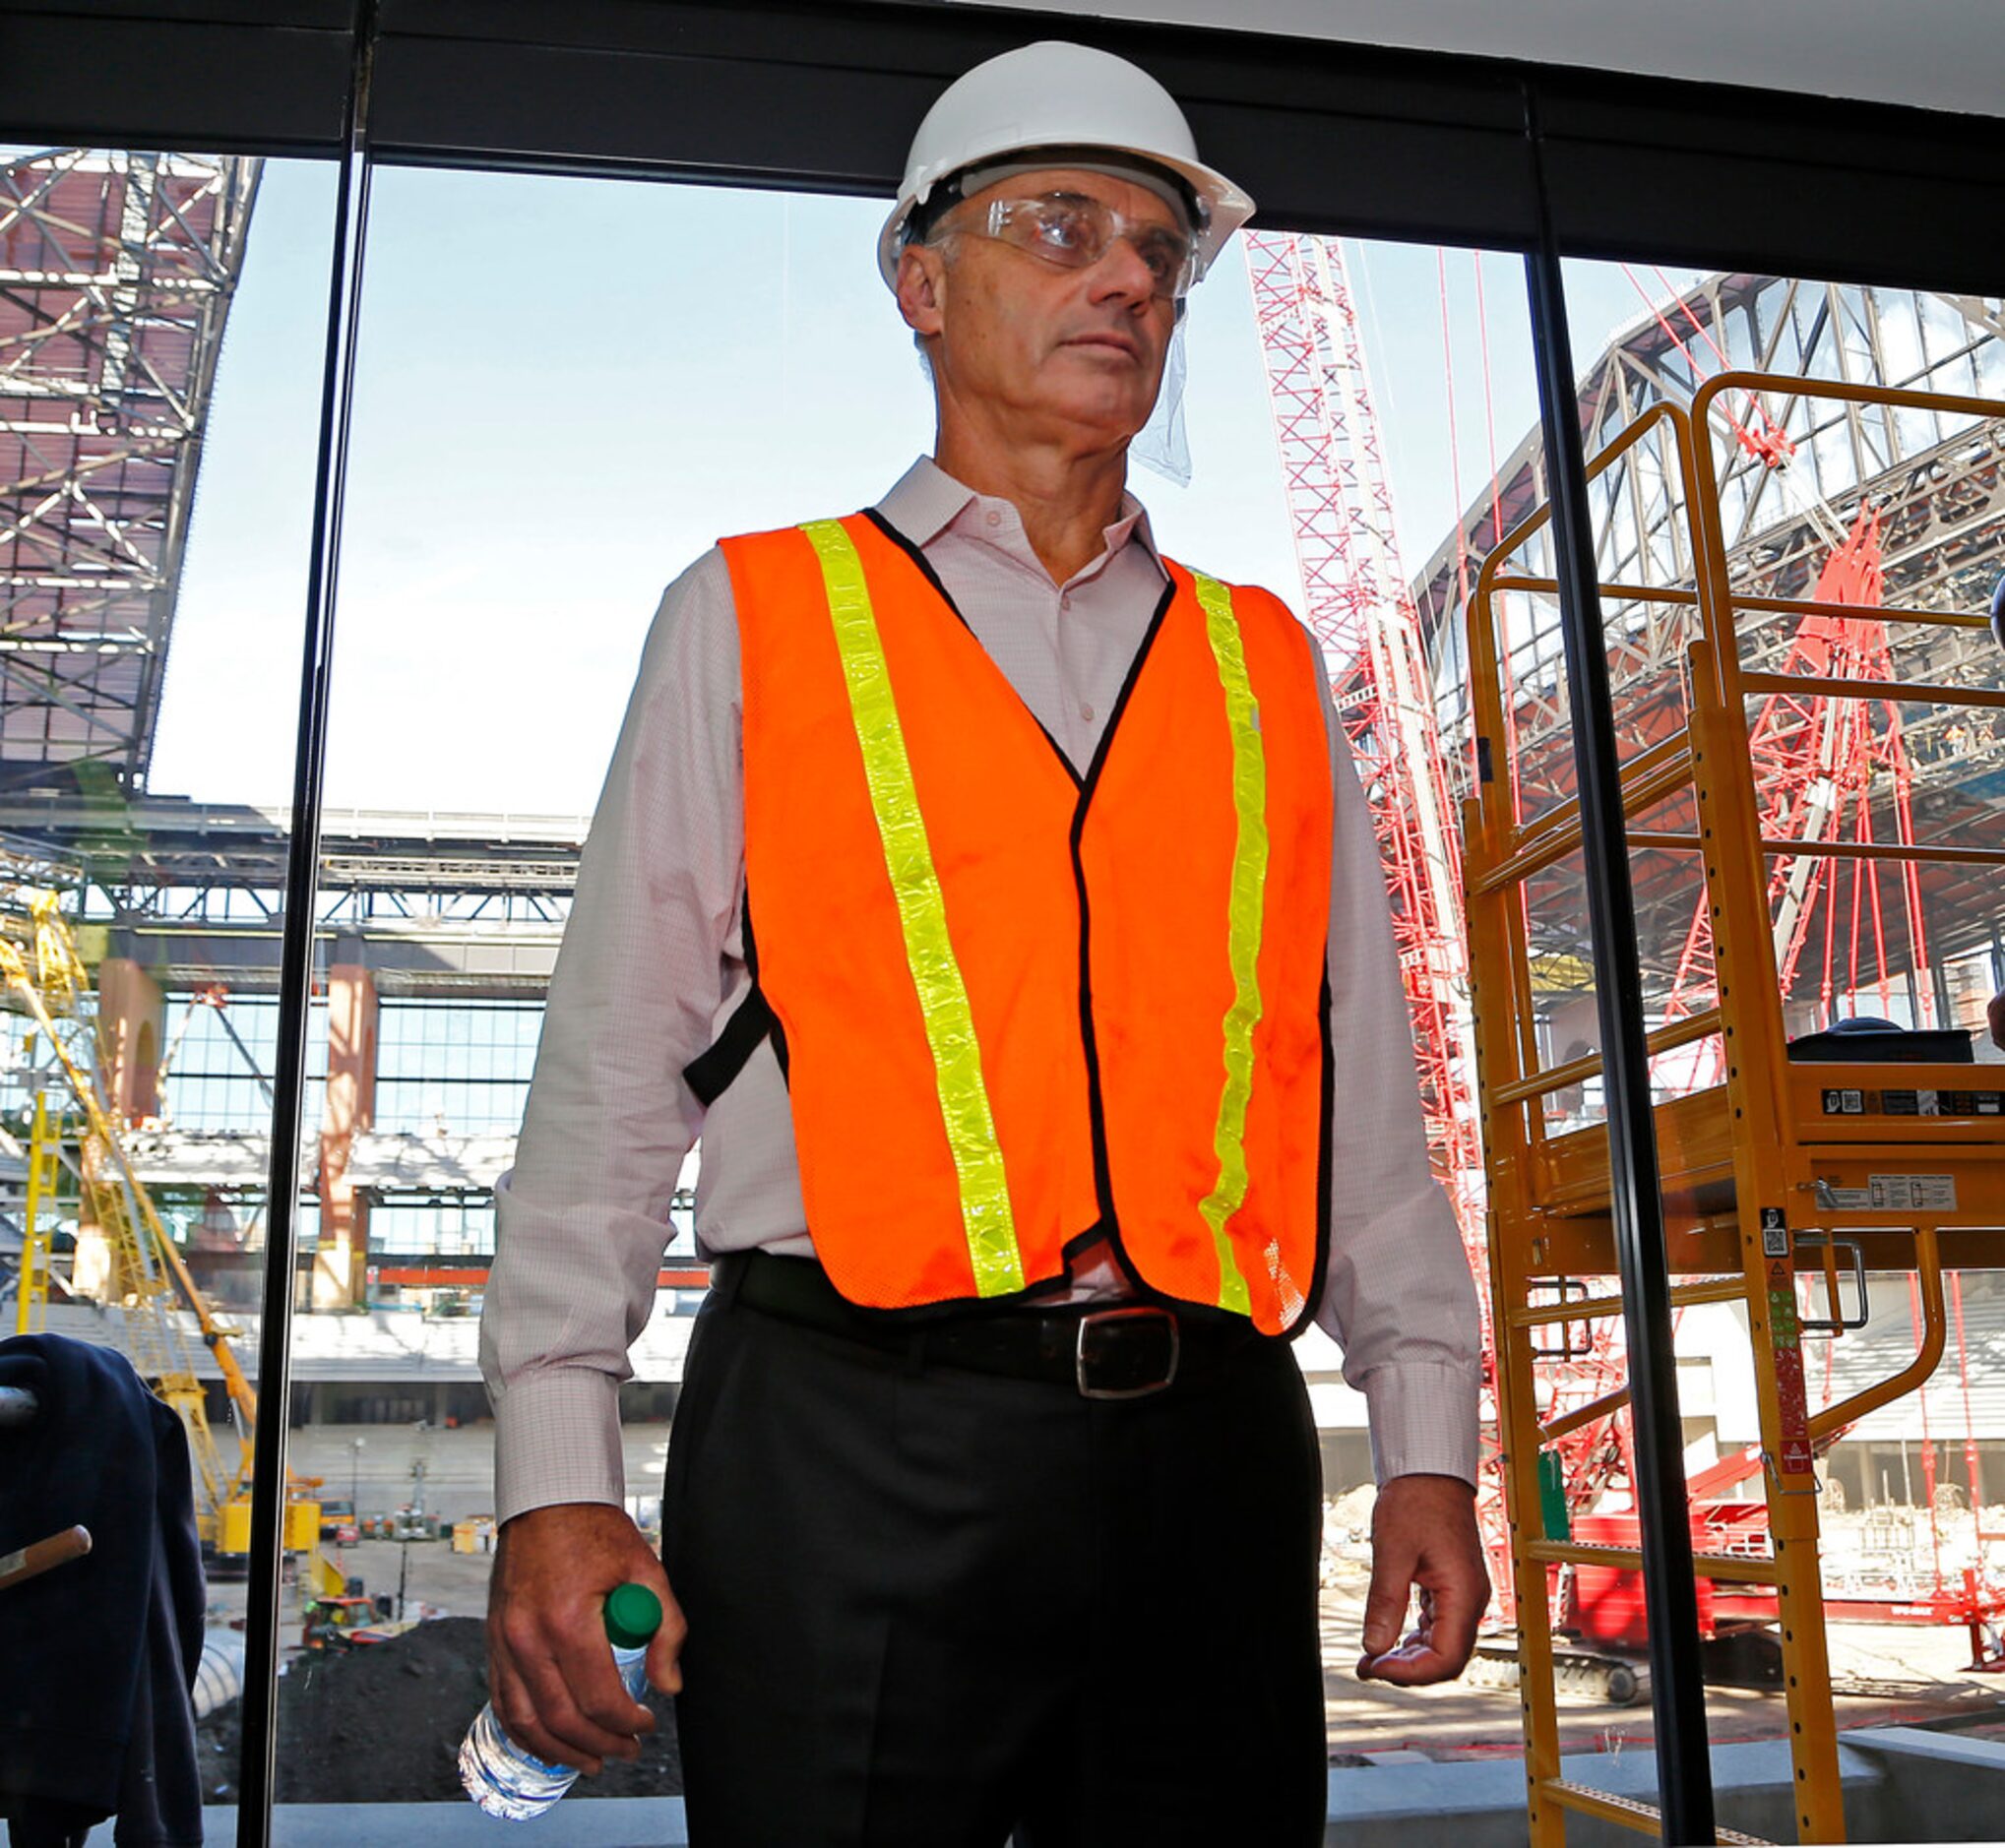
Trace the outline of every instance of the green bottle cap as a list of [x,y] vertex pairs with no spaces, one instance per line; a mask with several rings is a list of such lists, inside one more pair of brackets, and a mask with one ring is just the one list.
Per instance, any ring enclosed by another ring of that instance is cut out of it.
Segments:
[[630,1581],[616,1587],[606,1599],[601,1615],[608,1639],[617,1647],[634,1648],[648,1644],[659,1627],[663,1613],[658,1597],[649,1586]]

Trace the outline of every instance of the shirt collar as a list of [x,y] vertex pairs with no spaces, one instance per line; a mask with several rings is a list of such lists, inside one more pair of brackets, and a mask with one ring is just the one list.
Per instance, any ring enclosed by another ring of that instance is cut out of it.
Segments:
[[[887,522],[918,548],[927,547],[971,508],[1006,507],[1009,503],[980,495],[946,472],[930,458],[921,455],[882,499],[877,508]],[[1146,510],[1132,492],[1123,491],[1118,518],[1102,531],[1109,558],[1131,540],[1139,542],[1160,568],[1160,560]],[[978,527],[963,523],[971,536],[980,537]]]

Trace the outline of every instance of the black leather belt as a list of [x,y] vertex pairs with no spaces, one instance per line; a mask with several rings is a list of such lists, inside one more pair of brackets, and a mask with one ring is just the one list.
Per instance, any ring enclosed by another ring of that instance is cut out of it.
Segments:
[[815,1262],[755,1251],[725,1255],[713,1265],[713,1282],[743,1305],[780,1319],[907,1357],[916,1364],[938,1364],[972,1372],[1066,1385],[1090,1399],[1119,1399],[1145,1396],[1216,1369],[1262,1339],[1243,1319],[1182,1314],[1155,1305],[1125,1304],[1107,1308],[1074,1305],[1045,1309],[1012,1306],[916,1323],[859,1309],[841,1296],[821,1266]]

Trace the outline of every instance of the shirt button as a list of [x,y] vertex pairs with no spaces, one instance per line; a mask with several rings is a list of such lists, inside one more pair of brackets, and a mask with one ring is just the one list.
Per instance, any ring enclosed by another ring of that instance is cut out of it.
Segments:
[[1091,722],[1096,717],[1095,708],[1089,704],[1082,704],[1079,709],[1082,720]]
[[1071,598],[1069,593],[1062,593],[1059,599],[1059,606],[1061,610],[1069,610],[1071,606]]
[[997,511],[989,511],[985,517],[987,525],[992,528],[997,527],[1001,524],[1001,514]]

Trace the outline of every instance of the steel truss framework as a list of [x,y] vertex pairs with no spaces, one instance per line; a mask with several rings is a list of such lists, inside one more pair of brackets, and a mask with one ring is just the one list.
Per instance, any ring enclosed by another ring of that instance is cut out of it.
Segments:
[[[324,817],[314,934],[330,946],[356,941],[387,994],[540,995],[569,912],[589,818],[330,810]],[[80,924],[108,931],[121,954],[135,954],[169,986],[198,987],[217,980],[249,993],[273,990],[284,908],[288,817],[278,811],[151,797],[128,803],[0,798],[0,876],[15,884],[70,892]]]
[[131,792],[144,789],[222,327],[238,282],[262,163],[257,159],[59,149],[0,157],[0,787],[94,780]]
[[[1861,517],[1874,520],[1886,604],[1930,611],[1980,612],[2005,563],[2005,424],[1887,405],[1835,404],[1779,391],[1722,400],[1712,433],[1735,594],[1805,600]],[[1704,379],[1731,369],[1975,396],[2005,397],[2005,300],[1723,274],[1651,310],[1598,357],[1578,388],[1586,449],[1592,457],[1660,401],[1686,406]],[[1598,563],[1602,584],[1673,595],[1603,595],[1619,746],[1628,760],[1685,724],[1684,660],[1696,631],[1683,480],[1665,424],[1594,481]],[[1884,840],[1899,835],[1903,777],[1923,833],[1946,846],[1983,845],[2005,822],[2005,715],[1916,704],[1899,712],[1900,776],[1891,762],[1862,794]],[[1458,592],[1471,565],[1545,494],[1537,433],[1530,434],[1415,585],[1453,767],[1467,776],[1467,678]],[[1499,598],[1516,739],[1513,757],[1527,819],[1572,798],[1570,729],[1554,599],[1546,590],[1516,590]],[[1941,964],[1996,946],[1995,895],[1980,871],[1935,863],[1922,869],[1914,930],[1900,903],[1886,915],[1882,955],[1891,966],[1933,965],[1935,990],[1913,996],[1916,1017],[1949,1012]],[[1700,882],[1692,856],[1640,851],[1632,859],[1645,976],[1664,998],[1710,978],[1709,949],[1695,971],[1688,940]],[[1891,630],[1891,677],[1954,686],[1997,685],[2000,659],[1984,629],[1904,626]],[[1536,893],[1543,985],[1556,999],[1588,991],[1586,910],[1577,865],[1555,867]],[[1797,643],[1798,615],[1782,610],[1742,625],[1742,662],[1753,671],[1779,670]],[[1813,944],[1798,973],[1806,992],[1834,986],[1834,965]],[[1550,571],[1543,534],[1522,554],[1521,579]],[[1688,817],[1672,805],[1637,820],[1644,830],[1678,830]]]

